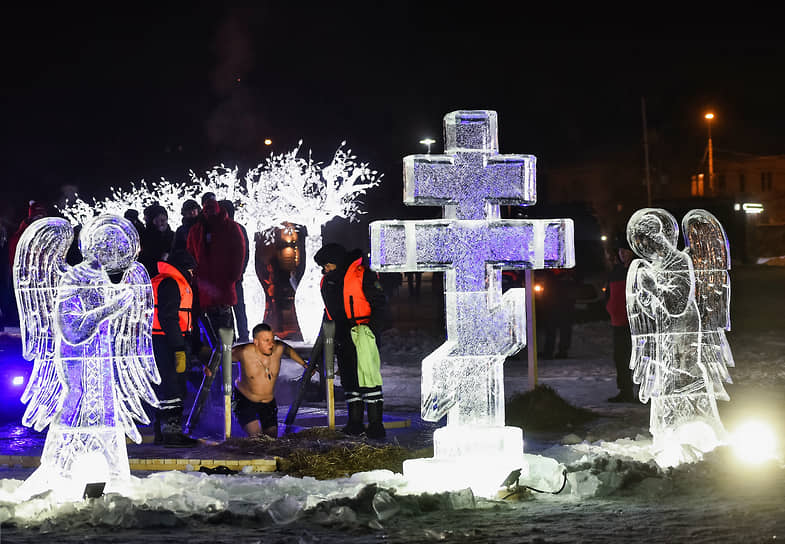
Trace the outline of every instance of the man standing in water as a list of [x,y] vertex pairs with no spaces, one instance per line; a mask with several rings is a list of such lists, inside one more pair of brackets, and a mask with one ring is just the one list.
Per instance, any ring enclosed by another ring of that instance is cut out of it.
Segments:
[[249,436],[257,436],[264,434],[271,437],[277,437],[277,414],[278,410],[274,394],[274,388],[280,371],[281,359],[284,354],[302,366],[308,366],[295,350],[280,340],[276,340],[270,326],[263,322],[253,328],[253,342],[236,346],[232,350],[232,361],[241,361],[240,375],[235,382],[232,397],[232,410],[238,421]]

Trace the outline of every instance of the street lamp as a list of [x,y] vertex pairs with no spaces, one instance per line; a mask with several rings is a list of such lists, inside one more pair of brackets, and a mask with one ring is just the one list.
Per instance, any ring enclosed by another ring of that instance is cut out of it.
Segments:
[[713,154],[711,134],[711,123],[714,118],[714,114],[711,112],[704,114],[704,118],[708,121],[708,152],[709,174],[709,190],[711,195],[714,196],[714,181],[713,158]]
[[429,138],[427,138],[420,140],[419,143],[427,146],[427,154],[430,154],[430,146],[435,143],[437,142],[433,139]]

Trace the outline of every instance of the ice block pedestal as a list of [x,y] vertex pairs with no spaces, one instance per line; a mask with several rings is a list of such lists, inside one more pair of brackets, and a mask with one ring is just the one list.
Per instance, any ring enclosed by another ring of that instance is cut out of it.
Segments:
[[476,496],[493,497],[502,486],[503,482],[511,472],[520,469],[523,477],[529,472],[523,453],[523,438],[522,429],[515,427],[504,427],[477,425],[449,425],[434,431],[434,457],[430,459],[411,459],[403,462],[403,473],[412,488],[428,491],[451,491],[470,488]]

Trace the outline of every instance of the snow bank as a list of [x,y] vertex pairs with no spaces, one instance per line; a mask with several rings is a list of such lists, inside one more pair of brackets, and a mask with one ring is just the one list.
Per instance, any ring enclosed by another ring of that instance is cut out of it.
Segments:
[[[398,515],[427,510],[431,511],[487,508],[499,502],[474,497],[470,489],[434,494],[411,492],[409,483],[401,474],[381,470],[354,474],[351,478],[332,480],[256,474],[212,475],[172,471],[152,474],[143,478],[134,477],[123,493],[107,494],[97,499],[58,504],[48,493],[17,503],[12,496],[22,480],[0,479],[0,523],[46,530],[69,530],[87,526],[108,526],[121,528],[181,525],[190,521],[213,521],[246,519],[259,524],[287,524],[306,517],[318,523],[330,525],[375,525]],[[517,483],[545,493],[524,493],[528,499],[572,502],[599,497],[628,496],[663,498],[675,493],[708,493],[740,468],[728,453],[729,448],[721,448],[707,455],[703,461],[665,470],[657,465],[649,452],[651,440],[640,436],[612,441],[586,442],[553,446],[539,455],[525,454],[530,472]],[[782,478],[785,466],[778,462],[768,466]],[[506,495],[523,488],[512,485]]]

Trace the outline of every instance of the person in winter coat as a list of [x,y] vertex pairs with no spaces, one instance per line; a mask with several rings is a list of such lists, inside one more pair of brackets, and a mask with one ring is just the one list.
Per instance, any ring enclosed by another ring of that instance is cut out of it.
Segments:
[[[376,368],[376,378],[369,381],[363,367],[363,361],[358,361],[358,355],[352,335],[356,325],[367,325],[378,343],[380,321],[383,317],[385,297],[376,273],[370,270],[363,260],[362,253],[358,250],[348,253],[340,244],[325,244],[314,256],[315,261],[322,267],[324,276],[322,281],[321,292],[325,307],[325,319],[335,321],[335,349],[343,388],[347,403],[348,422],[343,431],[354,436],[366,432],[368,437],[376,439],[384,438],[386,433],[383,424],[383,399],[381,377]],[[363,416],[367,408],[368,430],[364,429]]]
[[613,333],[613,356],[616,367],[618,394],[608,399],[609,402],[636,402],[633,389],[632,373],[629,367],[631,351],[631,336],[626,307],[626,280],[627,272],[634,256],[624,235],[616,236],[615,246],[616,251],[614,267],[610,273],[608,283],[608,299],[606,305],[606,310],[610,316]]
[[171,250],[174,234],[168,223],[168,214],[165,208],[157,203],[145,208],[144,212],[145,226],[144,230],[140,235],[140,250],[138,261],[144,265],[151,278],[157,274],[157,262],[165,260]]
[[196,280],[202,311],[207,312],[218,307],[229,307],[229,313],[237,301],[235,284],[241,280],[243,267],[245,263],[245,245],[244,238],[238,224],[231,219],[226,210],[220,207],[214,198],[205,201],[202,212],[196,224],[192,226],[188,234],[187,245],[188,252],[193,256],[197,264]]
[[188,234],[191,228],[198,220],[201,208],[197,201],[190,199],[184,202],[181,208],[182,224],[176,229],[173,241],[172,250],[187,249],[187,240]]
[[155,442],[170,446],[195,446],[198,441],[184,434],[182,425],[183,405],[186,393],[185,373],[188,367],[190,339],[193,328],[191,309],[193,298],[191,283],[196,264],[193,258],[184,250],[179,250],[170,254],[167,261],[159,261],[158,266],[158,274],[151,279],[155,305],[154,309],[153,342],[154,356],[161,380],[160,385],[153,385],[160,404],[156,411],[154,424],[155,434]]
[[[571,342],[573,325],[575,318],[575,309],[577,290],[576,271],[572,269],[554,269],[544,271],[544,281],[543,320],[545,331],[545,341],[542,354],[539,356],[543,359],[560,359],[567,358]],[[558,331],[558,351],[554,352],[556,341]]]
[[16,250],[19,240],[26,229],[35,221],[48,215],[46,206],[41,202],[34,200],[29,201],[28,216],[21,221],[15,233],[10,237],[8,242],[9,260],[11,268],[13,268]]
[[[239,280],[235,285],[237,301],[233,308],[235,316],[237,327],[238,342],[246,343],[249,342],[249,336],[248,323],[244,298],[243,283]],[[242,271],[243,276],[246,271],[249,259],[249,238],[245,227],[239,223],[237,224],[242,234],[245,246],[245,250]],[[231,200],[220,200],[219,205],[226,210],[230,219],[234,220],[235,208]]]
[[233,307],[237,302],[235,283],[241,280],[245,253],[245,245],[243,236],[237,223],[230,219],[226,210],[220,207],[213,193],[206,193],[202,199],[202,211],[196,224],[192,226],[188,234],[187,245],[188,252],[193,256],[197,264],[196,283],[200,313],[200,323],[209,342],[214,357],[220,351],[222,360],[225,405],[225,435],[230,437],[231,423],[231,372],[232,368],[231,349],[235,337]]

